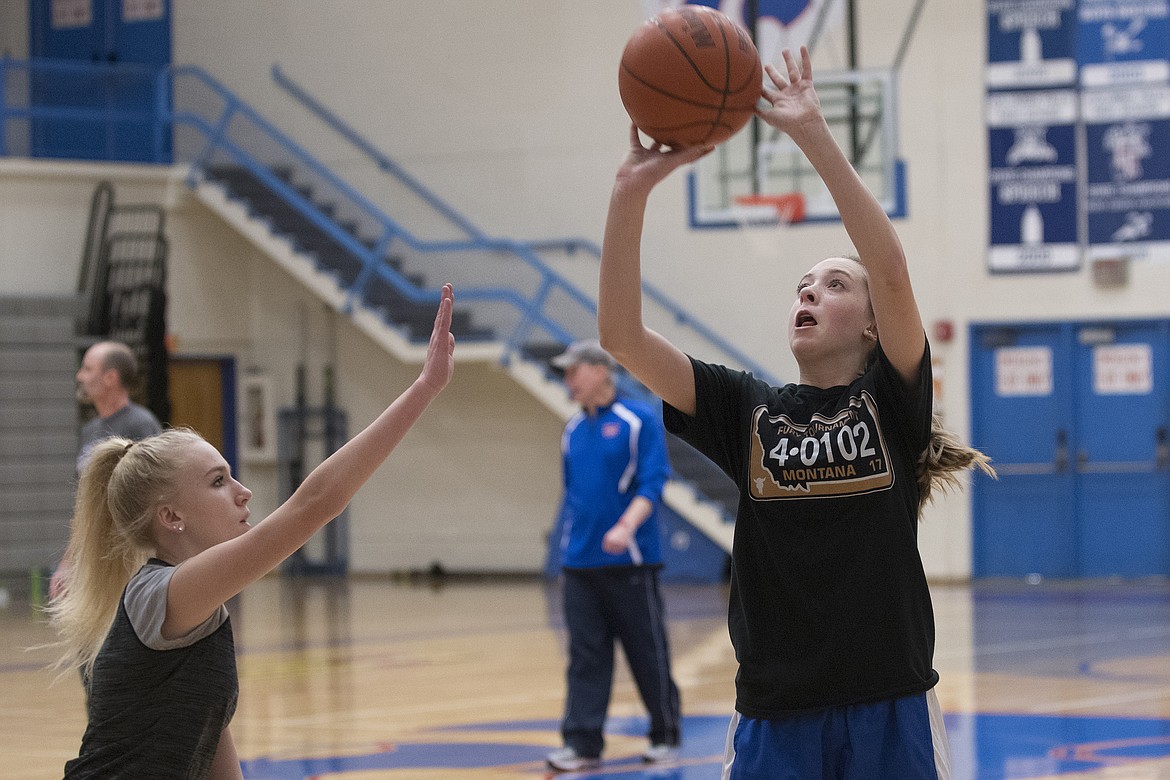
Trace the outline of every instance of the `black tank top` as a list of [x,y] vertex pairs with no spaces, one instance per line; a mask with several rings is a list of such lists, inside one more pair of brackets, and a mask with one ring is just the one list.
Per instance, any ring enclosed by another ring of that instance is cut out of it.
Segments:
[[[65,764],[65,779],[77,778],[207,778],[222,733],[234,715],[238,694],[238,682],[232,631],[229,618],[210,634],[188,646],[165,650],[152,650],[139,639],[131,623],[123,601],[95,663],[88,693],[88,723],[78,757]],[[147,566],[165,564],[154,559]]]

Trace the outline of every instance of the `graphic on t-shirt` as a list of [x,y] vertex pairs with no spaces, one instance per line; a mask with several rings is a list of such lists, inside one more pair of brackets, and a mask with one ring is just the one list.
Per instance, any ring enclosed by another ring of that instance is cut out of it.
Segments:
[[867,391],[851,398],[847,407],[829,418],[815,413],[807,424],[794,422],[787,414],[769,416],[767,406],[760,406],[753,412],[750,463],[750,496],[757,500],[855,495],[889,488],[894,482],[887,446],[882,435],[876,405]]

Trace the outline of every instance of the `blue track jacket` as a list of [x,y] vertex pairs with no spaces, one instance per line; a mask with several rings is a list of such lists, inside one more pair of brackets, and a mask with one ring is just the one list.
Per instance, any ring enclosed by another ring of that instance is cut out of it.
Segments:
[[[581,410],[569,420],[562,435],[562,450],[565,493],[562,508],[561,564],[568,568],[589,568],[626,565],[656,565],[662,562],[657,509],[670,471],[663,424],[659,410],[640,402],[618,397],[611,405],[597,409],[592,416]],[[643,496],[654,504],[655,510],[636,532],[631,548],[621,555],[610,555],[602,549],[602,539],[636,496]]]

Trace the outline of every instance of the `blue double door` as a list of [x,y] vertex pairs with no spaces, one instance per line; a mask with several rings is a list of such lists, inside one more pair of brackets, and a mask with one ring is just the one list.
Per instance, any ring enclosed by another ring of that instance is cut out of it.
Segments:
[[29,100],[41,114],[31,123],[30,154],[35,157],[170,163],[172,145],[168,129],[159,122],[158,112],[171,106],[171,84],[157,80],[171,60],[171,0],[29,0],[29,52],[34,59],[46,61],[32,70]]
[[992,458],[1000,478],[976,477],[974,486],[973,572],[976,577],[1135,577],[1170,576],[1170,321],[1043,323],[974,325],[971,332],[972,442]]

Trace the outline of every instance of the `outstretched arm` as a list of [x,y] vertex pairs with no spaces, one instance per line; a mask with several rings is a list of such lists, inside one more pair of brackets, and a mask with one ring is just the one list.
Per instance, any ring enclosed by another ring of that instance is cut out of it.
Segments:
[[167,613],[162,632],[165,637],[181,636],[204,621],[221,604],[276,567],[311,538],[317,530],[339,515],[355,494],[394,449],[432,401],[449,382],[453,372],[454,337],[450,331],[453,302],[452,286],[444,285],[423,369],[417,379],[374,421],[313,470],[291,497],[265,520],[235,539],[213,546],[178,565],[168,588]]
[[887,214],[850,163],[831,134],[813,84],[811,60],[807,47],[800,49],[801,62],[799,68],[790,51],[783,51],[787,72],[787,79],[770,63],[765,69],[775,87],[765,84],[763,94],[770,107],[757,109],[757,115],[766,122],[788,134],[799,147],[825,183],[836,205],[847,232],[869,276],[870,293],[879,337],[883,350],[899,374],[908,381],[916,375],[925,350],[925,336],[901,243]]
[[687,414],[695,414],[695,396],[693,371],[688,357],[660,334],[646,327],[642,318],[640,251],[645,212],[651,189],[676,169],[698,159],[710,151],[710,147],[694,147],[670,150],[657,143],[644,147],[636,127],[630,126],[630,150],[618,171],[611,197],[603,241],[599,284],[598,325],[602,345],[629,371],[664,401]]

